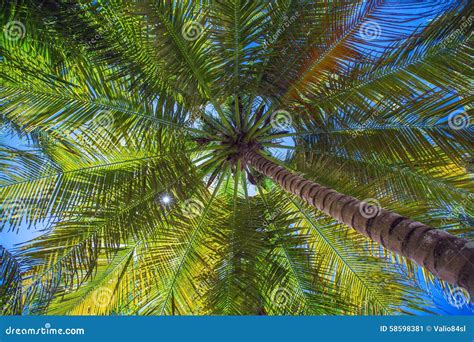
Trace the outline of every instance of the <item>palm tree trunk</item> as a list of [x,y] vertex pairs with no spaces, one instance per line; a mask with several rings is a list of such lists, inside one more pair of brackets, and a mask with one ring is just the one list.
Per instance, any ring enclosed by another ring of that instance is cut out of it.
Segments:
[[474,297],[474,243],[464,239],[456,237],[446,232],[428,226],[384,209],[378,208],[367,208],[367,204],[353,197],[345,195],[294,174],[262,156],[254,151],[248,151],[245,156],[246,162],[259,172],[270,178],[280,185],[283,189],[299,197],[310,205],[339,221],[353,228],[362,234],[379,243],[387,249],[411,259],[428,270],[436,276],[448,282],[465,288]]

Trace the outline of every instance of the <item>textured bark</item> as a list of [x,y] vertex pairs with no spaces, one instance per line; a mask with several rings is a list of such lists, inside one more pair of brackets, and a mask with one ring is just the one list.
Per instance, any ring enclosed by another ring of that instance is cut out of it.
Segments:
[[367,207],[365,203],[353,197],[345,195],[294,174],[270,161],[254,151],[248,151],[245,157],[247,163],[259,172],[272,179],[285,190],[301,198],[307,203],[382,245],[387,249],[409,258],[424,267],[436,276],[450,283],[465,288],[474,297],[474,243],[464,239],[456,237],[442,230],[438,230],[395,213],[381,208]]

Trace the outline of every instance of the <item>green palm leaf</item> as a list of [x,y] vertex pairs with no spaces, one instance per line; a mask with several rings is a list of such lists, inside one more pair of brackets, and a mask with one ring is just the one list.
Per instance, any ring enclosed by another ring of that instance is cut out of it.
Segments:
[[[472,293],[472,208],[472,88],[470,20],[473,11],[466,1],[429,2],[409,1],[403,6],[385,1],[151,1],[44,1],[40,7],[27,0],[2,3],[0,46],[0,249],[0,306],[3,314],[136,315],[380,315],[436,311],[421,285],[462,286]],[[376,217],[365,218],[356,207],[362,199],[374,200],[384,207]],[[25,237],[19,245],[7,244],[10,232]],[[449,268],[445,258],[455,251],[457,256]],[[32,226],[36,237],[28,239]]]

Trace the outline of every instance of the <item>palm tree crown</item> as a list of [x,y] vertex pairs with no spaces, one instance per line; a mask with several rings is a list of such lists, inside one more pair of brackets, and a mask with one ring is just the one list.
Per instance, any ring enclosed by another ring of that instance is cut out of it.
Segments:
[[43,233],[11,249],[0,245],[0,305],[4,314],[375,314],[431,311],[419,284],[433,283],[449,292],[457,286],[468,295],[474,291],[474,253],[472,229],[472,129],[469,114],[472,89],[470,72],[472,9],[468,1],[320,1],[279,0],[179,1],[157,0],[40,1],[14,0],[2,3],[3,34],[0,38],[0,104],[4,134],[29,142],[25,148],[0,140],[0,203],[2,210],[0,230],[24,233],[33,225]]

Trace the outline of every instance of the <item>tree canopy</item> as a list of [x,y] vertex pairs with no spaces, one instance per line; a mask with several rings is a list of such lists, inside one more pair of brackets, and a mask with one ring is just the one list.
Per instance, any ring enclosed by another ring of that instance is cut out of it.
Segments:
[[468,1],[301,1],[297,0],[155,1],[104,0],[90,1],[40,1],[14,0],[1,4],[0,67],[0,111],[4,132],[30,142],[27,147],[14,146],[0,139],[0,232],[20,232],[41,226],[45,233],[10,250],[0,246],[0,305],[3,314],[137,314],[142,315],[245,314],[393,314],[432,310],[419,283],[434,282],[449,291],[453,289],[411,261],[393,253],[286,192],[250,167],[235,146],[257,144],[268,159],[313,181],[472,241],[472,196],[473,129],[469,122],[472,96],[472,8]]

